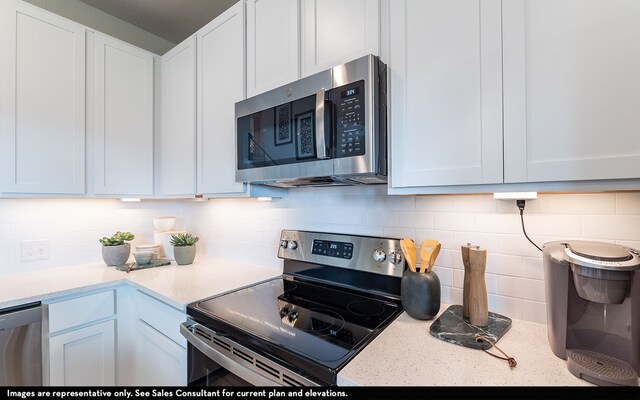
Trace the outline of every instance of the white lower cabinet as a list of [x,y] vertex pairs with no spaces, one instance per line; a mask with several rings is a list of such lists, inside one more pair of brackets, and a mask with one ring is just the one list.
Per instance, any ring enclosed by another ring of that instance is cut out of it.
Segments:
[[93,291],[46,302],[43,322],[45,338],[44,383],[53,386],[185,386],[187,382],[187,343],[179,332],[180,323],[186,320],[186,313],[125,284],[108,290]]
[[136,345],[138,353],[136,368],[138,379],[137,385],[144,386],[179,386],[186,385],[187,371],[187,354],[186,349],[158,331],[142,320],[137,320],[135,325],[136,335]]
[[116,355],[115,330],[115,320],[110,320],[57,335],[49,339],[50,377],[50,385],[55,386],[112,386],[116,384],[115,375]]
[[135,305],[135,350],[137,355],[135,365],[136,385],[147,386],[169,385],[180,386],[187,384],[187,348],[186,339],[180,334],[179,325],[187,319],[185,313],[140,291],[135,291],[133,298]]
[[93,291],[69,298],[54,300],[45,305],[45,328],[46,342],[43,347],[50,362],[45,362],[45,371],[44,382],[54,386],[112,386],[116,384],[116,290]]

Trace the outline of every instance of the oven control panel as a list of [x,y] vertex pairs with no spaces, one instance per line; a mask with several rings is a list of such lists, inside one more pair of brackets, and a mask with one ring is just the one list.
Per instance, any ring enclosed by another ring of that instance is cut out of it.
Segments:
[[278,257],[283,259],[300,261],[385,275],[401,277],[405,267],[405,261],[400,248],[400,240],[398,239],[338,234],[318,232],[282,230],[278,251]]

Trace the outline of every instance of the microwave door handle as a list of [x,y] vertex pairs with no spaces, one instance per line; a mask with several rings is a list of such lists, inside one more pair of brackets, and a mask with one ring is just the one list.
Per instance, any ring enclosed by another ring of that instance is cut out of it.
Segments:
[[318,159],[325,159],[329,158],[327,154],[326,146],[325,129],[325,88],[319,90],[316,94],[316,105],[315,112],[316,132],[315,138],[316,142],[317,156]]

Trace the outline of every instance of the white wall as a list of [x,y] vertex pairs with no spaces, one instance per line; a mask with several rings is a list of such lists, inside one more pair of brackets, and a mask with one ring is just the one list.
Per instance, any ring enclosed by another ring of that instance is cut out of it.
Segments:
[[[435,267],[443,285],[443,303],[461,303],[463,272],[459,246],[468,242],[482,246],[489,252],[486,280],[488,288],[490,310],[512,317],[546,323],[541,255],[522,235],[515,201],[495,201],[489,195],[457,196],[386,196],[384,186],[366,187],[307,189],[290,190],[288,197],[268,202],[259,202],[254,199],[229,199],[204,202],[182,201],[144,201],[140,203],[124,203],[113,200],[0,200],[0,275],[24,271],[91,262],[101,263],[99,238],[124,229],[137,235],[134,244],[153,242],[153,216],[171,215],[178,217],[177,228],[188,230],[200,236],[199,251],[278,269],[282,264],[276,255],[280,231],[284,229],[298,229],[396,237],[410,237],[419,242],[427,238],[441,240],[443,247]],[[605,193],[601,194],[541,195],[539,199],[526,202],[525,219],[527,231],[539,245],[552,240],[583,238],[616,242],[640,249],[640,193]],[[49,260],[20,262],[20,241],[35,239],[51,239],[51,256]]]
[[[110,236],[117,231],[131,231],[136,237],[131,245],[153,243],[153,217],[168,215],[177,217],[176,226],[181,229],[185,227],[185,210],[190,206],[188,202],[151,201],[136,203],[124,203],[116,200],[20,199],[1,199],[0,204],[0,275],[69,265],[98,262],[102,263],[100,237]],[[29,261],[21,262],[21,241],[50,239],[50,258],[46,260]]]
[[[280,230],[284,228],[395,237],[409,237],[419,242],[425,239],[437,239],[444,245],[435,267],[443,286],[443,302],[462,304],[463,267],[459,247],[469,242],[487,249],[489,253],[486,278],[490,310],[510,317],[546,323],[546,316],[541,253],[524,238],[515,201],[494,201],[490,195],[422,196],[386,196],[384,187],[368,187],[301,189],[291,190],[289,197],[266,203],[249,200],[216,200],[191,207],[190,227],[201,235],[206,251],[212,254],[240,258],[256,264],[279,266],[279,261],[275,257]],[[582,238],[616,242],[640,249],[640,193],[541,195],[539,199],[528,201],[525,210],[525,224],[530,237],[541,246],[547,241]]]

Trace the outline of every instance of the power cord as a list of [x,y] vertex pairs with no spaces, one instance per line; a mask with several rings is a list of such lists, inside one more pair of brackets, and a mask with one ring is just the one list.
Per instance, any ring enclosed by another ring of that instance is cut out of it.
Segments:
[[524,235],[529,241],[534,246],[539,250],[542,251],[542,249],[531,240],[527,233],[525,229],[523,214],[525,207],[526,200],[516,200],[516,204],[519,210],[521,219],[522,228]]

